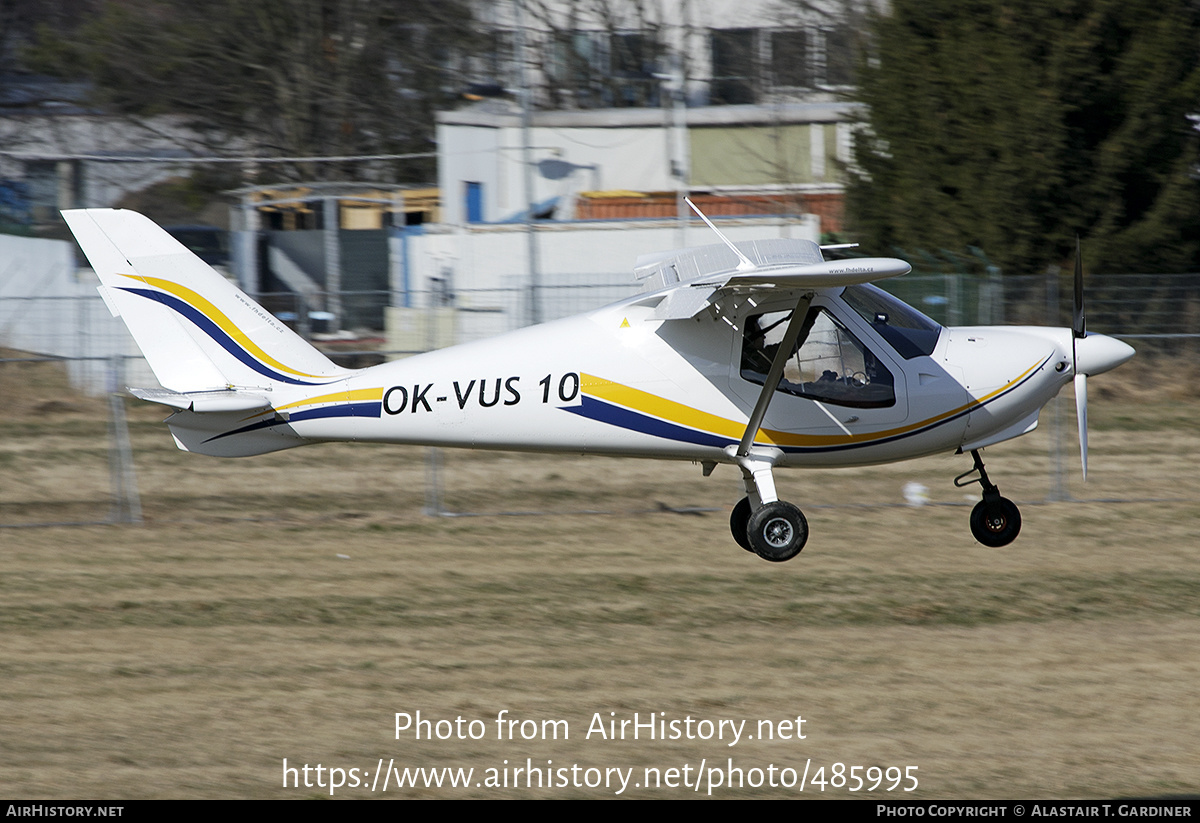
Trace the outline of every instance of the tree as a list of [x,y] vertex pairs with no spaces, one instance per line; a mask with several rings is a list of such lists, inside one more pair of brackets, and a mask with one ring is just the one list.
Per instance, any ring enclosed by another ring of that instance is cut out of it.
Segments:
[[71,21],[94,12],[95,0],[59,0],[53,3],[47,3],[40,0],[0,0],[0,76],[25,72],[27,68],[22,59],[22,51],[30,43],[39,27],[62,31],[71,27]]
[[1088,239],[1090,268],[1155,270],[1200,266],[1200,192],[1188,175],[1196,161],[1197,141],[1187,119],[1200,100],[1200,8],[1179,0],[1082,0],[1053,4],[1030,0],[894,0],[890,12],[871,16],[871,47],[860,67],[858,96],[870,110],[859,140],[847,199],[851,222],[871,246],[937,250],[979,246],[1007,272],[1028,273],[1069,259],[1076,232]]
[[537,30],[542,41],[527,49],[529,64],[544,81],[538,97],[550,108],[559,109],[658,106],[661,81],[654,74],[666,70],[668,13],[662,0],[522,0],[529,24]]
[[[178,114],[210,138],[211,149],[230,139],[255,152],[287,157],[423,152],[431,149],[434,111],[459,91],[451,71],[454,54],[469,48],[474,36],[466,0],[218,0],[200,5],[186,0],[127,0],[107,3],[67,35],[44,29],[32,61],[41,68],[63,74],[81,74],[93,82],[101,102],[113,110],[133,115]],[[360,165],[297,164],[280,170],[285,177],[309,180],[354,177]],[[395,172],[430,179],[433,163],[427,162]]]

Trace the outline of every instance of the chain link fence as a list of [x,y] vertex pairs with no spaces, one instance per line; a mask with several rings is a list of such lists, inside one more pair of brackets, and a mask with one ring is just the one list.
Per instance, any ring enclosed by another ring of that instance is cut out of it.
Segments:
[[[357,315],[386,317],[388,312],[402,312],[390,328],[331,329],[325,312],[311,308],[311,300],[291,293],[257,295],[264,305],[343,366],[360,367],[461,342],[487,338],[526,325],[531,300],[538,299],[543,320],[552,320],[581,312],[636,294],[638,287],[626,273],[599,273],[591,275],[547,276],[539,288],[531,291],[519,275],[512,275],[510,288],[454,289],[438,282],[429,290],[406,292],[406,308],[378,310],[396,300],[389,292],[347,292],[339,295],[342,305],[364,308]],[[107,481],[110,503],[105,522],[131,523],[140,521],[137,483],[121,391],[125,385],[152,386],[156,383],[120,320],[112,317],[93,290],[73,296],[1,296],[0,303],[0,409],[7,423],[38,420],[38,406],[21,405],[23,363],[55,363],[65,372],[63,391],[104,401],[107,430]],[[1071,274],[1053,272],[1040,276],[1001,276],[993,274],[914,274],[880,284],[944,325],[1070,325],[1072,294]],[[1088,330],[1126,338],[1146,354],[1192,355],[1200,335],[1200,273],[1160,275],[1138,274],[1090,275],[1085,282]],[[427,511],[440,514],[443,472],[436,450],[430,450],[428,478]],[[0,448],[0,463],[9,459]],[[71,395],[60,401],[71,405]]]

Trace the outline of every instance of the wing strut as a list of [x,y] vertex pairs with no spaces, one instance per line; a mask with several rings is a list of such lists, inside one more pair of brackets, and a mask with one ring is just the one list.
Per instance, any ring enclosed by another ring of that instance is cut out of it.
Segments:
[[776,389],[781,381],[786,363],[793,352],[796,342],[802,335],[806,337],[815,321],[815,316],[808,311],[812,300],[812,294],[805,294],[798,302],[773,359],[763,386],[735,455],[741,459],[748,456]]

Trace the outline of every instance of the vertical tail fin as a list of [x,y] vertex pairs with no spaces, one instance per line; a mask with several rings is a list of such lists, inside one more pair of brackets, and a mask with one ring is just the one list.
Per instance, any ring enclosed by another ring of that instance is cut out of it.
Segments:
[[245,388],[269,388],[277,385],[322,386],[349,375],[242,292],[151,220],[134,211],[109,209],[64,210],[64,218],[102,283],[100,291],[113,314],[121,316],[163,387],[176,392],[201,392]]

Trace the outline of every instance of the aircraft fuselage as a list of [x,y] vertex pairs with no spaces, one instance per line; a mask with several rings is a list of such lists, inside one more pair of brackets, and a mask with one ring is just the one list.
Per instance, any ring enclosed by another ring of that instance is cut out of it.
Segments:
[[[730,463],[761,386],[743,377],[744,323],[705,315],[689,320],[656,320],[641,296],[581,315],[368,368],[314,390],[309,386],[274,390],[271,413],[241,418],[243,425],[230,427],[225,415],[180,413],[169,419],[176,436],[188,450],[232,456],[332,440],[649,457]],[[853,398],[816,399],[778,391],[755,439],[755,448],[775,451],[775,466],[841,466],[874,464],[989,444],[1032,430],[1039,410],[1072,378],[1070,330],[1014,327],[942,328],[930,353],[905,357],[839,298],[840,288],[816,293],[811,310],[825,309],[837,322],[842,337],[855,337],[878,371],[889,374],[891,395],[886,401],[855,405]]]

